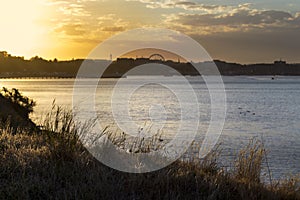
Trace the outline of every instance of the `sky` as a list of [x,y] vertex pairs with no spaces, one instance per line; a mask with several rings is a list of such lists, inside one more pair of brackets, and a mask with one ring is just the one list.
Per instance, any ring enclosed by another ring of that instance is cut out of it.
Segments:
[[213,59],[244,63],[271,62],[279,59],[283,59],[291,63],[300,61],[300,0],[254,0],[250,1],[236,0],[162,0],[158,1],[152,0],[31,0],[0,0],[0,51],[6,51],[11,54],[29,58],[37,55],[47,59],[54,59],[65,60],[75,58],[85,58],[93,48],[103,41],[119,33],[136,28],[150,27],[165,28],[178,31],[191,37],[203,46]]

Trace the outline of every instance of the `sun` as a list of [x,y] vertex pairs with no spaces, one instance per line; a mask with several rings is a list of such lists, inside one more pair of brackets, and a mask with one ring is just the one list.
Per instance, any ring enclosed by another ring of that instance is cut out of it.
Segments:
[[39,36],[41,32],[41,28],[38,24],[39,17],[42,12],[42,7],[40,3],[36,0],[25,0],[27,1],[19,0],[11,0],[7,1],[2,1],[0,8],[0,50],[4,50],[16,55],[27,55],[32,54],[33,51],[38,42]]

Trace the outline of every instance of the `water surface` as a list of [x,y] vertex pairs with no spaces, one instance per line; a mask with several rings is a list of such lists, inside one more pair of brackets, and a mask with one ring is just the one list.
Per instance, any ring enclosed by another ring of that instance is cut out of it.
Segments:
[[[275,179],[290,174],[300,173],[300,108],[299,104],[300,96],[300,81],[299,77],[276,77],[275,81],[269,77],[223,77],[225,84],[227,99],[227,112],[225,124],[220,140],[222,152],[220,165],[229,166],[238,150],[247,144],[250,138],[254,137],[263,138],[266,147],[268,151],[269,164]],[[155,84],[150,84],[141,87],[132,94],[129,103],[129,113],[133,122],[141,127],[147,125],[151,116],[151,112],[158,113],[163,110],[163,115],[158,116],[166,121],[163,125],[165,134],[169,136],[178,129],[180,122],[180,103],[174,94],[166,87]],[[24,94],[34,99],[37,103],[35,110],[31,117],[34,121],[38,123],[42,115],[48,112],[54,99],[58,105],[63,105],[69,108],[72,108],[72,99],[74,79],[0,79],[0,87],[4,86],[8,88],[17,88]],[[116,79],[105,79],[99,84],[96,95],[96,108],[99,118],[103,126],[109,125],[112,130],[119,131],[114,121],[114,117],[111,111],[111,93]],[[210,99],[205,83],[194,76],[193,78],[188,78],[198,97],[200,114],[199,139],[204,135],[209,123],[210,117]],[[176,78],[168,77],[168,84],[176,85],[177,90],[187,96],[181,82],[176,82]],[[128,81],[119,90],[127,93],[130,84],[135,84],[134,78],[126,80]],[[89,81],[85,80],[87,84],[83,84],[82,87],[89,87]],[[93,98],[92,94],[84,94],[88,98]],[[117,103],[125,103],[120,99],[116,99]],[[88,113],[90,108],[84,111]],[[160,118],[155,119],[159,122]]]

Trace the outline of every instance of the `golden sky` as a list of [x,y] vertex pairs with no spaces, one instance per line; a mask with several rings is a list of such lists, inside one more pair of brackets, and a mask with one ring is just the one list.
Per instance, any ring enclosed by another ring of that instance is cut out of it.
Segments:
[[214,59],[246,63],[251,62],[271,62],[276,59],[283,58],[290,62],[300,62],[299,54],[300,50],[300,0],[266,0],[260,1],[228,0],[224,1],[214,0],[199,1],[195,0],[162,0],[158,1],[152,0],[31,0],[1,0],[0,13],[0,51],[4,50],[13,55],[25,56],[27,59],[36,55],[49,59],[56,58],[60,59],[85,58],[92,49],[102,41],[118,33],[135,28],[148,27],[155,27],[166,28],[179,31],[190,36],[201,44]]

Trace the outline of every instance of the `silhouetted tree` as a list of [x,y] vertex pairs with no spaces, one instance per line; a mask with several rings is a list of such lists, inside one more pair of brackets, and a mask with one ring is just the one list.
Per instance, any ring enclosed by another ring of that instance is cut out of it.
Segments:
[[22,114],[28,117],[28,116],[32,111],[33,113],[33,108],[36,104],[36,102],[31,99],[27,98],[29,97],[24,96],[20,93],[18,89],[13,88],[11,91],[4,87],[3,87],[1,92],[0,93],[3,96],[7,99],[9,100],[13,103],[19,105],[17,106],[21,108],[17,109],[20,110]]

